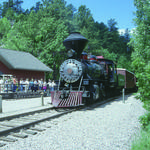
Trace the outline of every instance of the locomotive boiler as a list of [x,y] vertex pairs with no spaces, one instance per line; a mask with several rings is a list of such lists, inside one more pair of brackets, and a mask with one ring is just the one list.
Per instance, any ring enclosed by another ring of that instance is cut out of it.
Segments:
[[[115,76],[115,65],[112,61],[105,59],[101,59],[99,62],[96,57],[92,55],[88,56],[86,52],[83,52],[84,49],[88,41],[86,38],[79,33],[78,32],[74,32],[69,35],[63,42],[64,46],[66,47],[68,59],[63,62],[60,67],[60,76],[59,80],[58,89],[55,91],[51,92],[51,94],[52,104],[56,107],[69,107],[78,106],[94,102],[94,101],[104,99],[102,98],[106,96],[106,89],[108,89],[108,85],[111,85],[111,87],[114,87],[116,83]],[[111,69],[108,68],[111,67]]]

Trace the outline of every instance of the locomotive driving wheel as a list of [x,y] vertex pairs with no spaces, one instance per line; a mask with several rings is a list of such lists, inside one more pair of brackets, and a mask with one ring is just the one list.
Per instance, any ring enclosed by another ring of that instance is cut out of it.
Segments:
[[101,100],[102,100],[102,97],[100,96],[102,96],[100,88],[101,87],[95,84],[91,86],[90,91],[90,97],[87,101],[87,104],[91,104],[96,101]]
[[93,94],[92,98],[93,96],[93,101],[95,101],[99,100],[100,96],[100,89],[98,85],[93,85],[93,90],[92,94],[93,92],[92,96]]

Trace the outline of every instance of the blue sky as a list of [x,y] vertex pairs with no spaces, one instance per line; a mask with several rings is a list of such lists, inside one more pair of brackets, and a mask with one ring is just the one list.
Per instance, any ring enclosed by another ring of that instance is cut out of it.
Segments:
[[93,16],[95,20],[96,21],[101,22],[105,22],[103,23],[107,24],[108,20],[112,18],[115,19],[118,24],[118,28],[120,29],[124,29],[128,28],[131,29],[135,27],[133,21],[132,21],[135,16],[133,14],[136,10],[134,6],[134,0],[65,0],[69,3],[72,3],[74,6],[78,8],[81,5],[85,5],[90,9]]
[[[127,29],[125,28],[131,29],[135,27],[133,21],[134,16],[133,12],[137,11],[136,10],[133,3],[134,3],[134,0],[66,0],[67,2],[67,4],[73,4],[76,9],[81,5],[86,5],[86,7],[90,9],[93,16],[94,20],[99,22],[103,22],[107,25],[107,21],[112,18],[115,19],[118,24],[117,28],[118,27],[120,29]],[[34,5],[35,7],[36,2],[41,1],[39,0],[24,0],[22,7],[26,9],[29,8],[30,8]],[[6,1],[4,0],[0,0],[0,2]]]

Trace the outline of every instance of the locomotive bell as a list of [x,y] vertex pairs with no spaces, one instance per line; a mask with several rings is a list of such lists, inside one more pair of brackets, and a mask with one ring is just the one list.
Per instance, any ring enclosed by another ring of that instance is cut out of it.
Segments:
[[77,57],[81,57],[80,56],[88,41],[87,39],[78,32],[74,32],[70,34],[63,42],[63,43],[67,50],[73,49],[74,50],[77,52]]

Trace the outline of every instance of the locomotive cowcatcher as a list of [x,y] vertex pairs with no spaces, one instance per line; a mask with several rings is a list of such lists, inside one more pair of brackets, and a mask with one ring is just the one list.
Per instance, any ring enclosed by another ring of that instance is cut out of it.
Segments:
[[83,52],[83,50],[87,44],[88,40],[78,32],[74,32],[69,35],[63,42],[63,43],[67,50],[67,53],[68,59],[63,62],[60,67],[60,76],[58,85],[58,89],[56,91],[52,91],[51,94],[52,105],[56,107],[70,107],[79,106],[81,105],[93,103],[95,101],[104,99],[108,97],[112,96],[118,92],[121,88],[118,83],[118,79],[116,65],[112,60],[105,59],[101,56],[97,56],[97,57],[92,55],[88,56],[87,53]]

